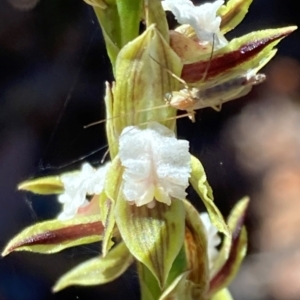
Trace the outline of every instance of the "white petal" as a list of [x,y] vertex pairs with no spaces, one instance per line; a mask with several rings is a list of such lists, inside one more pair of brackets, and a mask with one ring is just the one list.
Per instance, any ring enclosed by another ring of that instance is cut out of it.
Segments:
[[217,14],[218,9],[224,4],[224,0],[218,0],[212,3],[206,3],[199,6],[194,6],[192,2],[188,0],[166,0],[162,1],[163,10],[168,10],[172,12],[177,20],[179,24],[187,24],[194,28],[198,38],[202,42],[209,42],[213,45],[213,38],[216,48],[224,47],[228,42],[220,31],[221,18]]
[[58,200],[60,203],[64,204],[62,212],[58,216],[59,219],[68,219],[73,217],[77,212],[79,208],[85,206],[87,203],[86,196],[89,195],[100,194],[103,189],[105,177],[106,172],[110,164],[108,162],[106,165],[102,166],[97,169],[93,168],[90,164],[84,163],[82,167],[80,172],[68,173],[61,176],[61,181],[63,182],[65,190],[63,194],[59,195]]
[[183,140],[176,140],[174,132],[158,123],[154,122],[150,122],[145,130],[138,127],[131,126],[124,129],[121,135],[119,143],[119,154],[121,162],[125,169],[123,175],[124,182],[123,187],[124,197],[131,202],[135,202],[138,206],[150,203],[155,199],[161,202],[171,204],[171,197],[182,199],[186,196],[185,190],[188,185],[188,180],[191,170],[190,164],[189,143]]

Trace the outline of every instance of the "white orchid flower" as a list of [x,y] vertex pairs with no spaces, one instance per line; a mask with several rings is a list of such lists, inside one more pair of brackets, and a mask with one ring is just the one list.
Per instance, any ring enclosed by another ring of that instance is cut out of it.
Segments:
[[58,215],[58,219],[64,220],[69,219],[75,216],[79,209],[83,207],[89,203],[86,197],[89,195],[96,195],[101,193],[103,189],[105,176],[107,170],[110,163],[105,164],[97,169],[93,168],[90,164],[84,163],[82,167],[80,172],[69,173],[61,175],[61,181],[63,182],[65,191],[64,193],[58,196],[58,201],[63,204],[63,208],[62,212]]
[[191,168],[190,163],[191,157],[189,151],[189,141],[176,139],[174,132],[160,124],[156,122],[150,122],[145,130],[135,126],[126,127],[122,132],[119,143],[120,147],[119,154],[122,164],[125,168],[123,176],[124,181],[123,190],[124,195],[127,200],[134,203],[138,206],[147,204],[150,208],[155,205],[155,200],[166,203],[167,205],[171,205],[171,198],[184,199],[187,195],[185,191],[189,183],[188,180],[190,176]]
[[220,48],[224,46],[228,43],[226,39],[223,35],[220,30],[221,21],[221,17],[217,16],[217,12],[222,5],[224,4],[224,0],[218,0],[212,3],[206,3],[195,7],[191,0],[165,0],[161,2],[164,10],[172,12],[178,22],[183,25],[186,24],[190,25],[196,32],[197,36],[201,43],[208,42],[215,45],[216,48]]

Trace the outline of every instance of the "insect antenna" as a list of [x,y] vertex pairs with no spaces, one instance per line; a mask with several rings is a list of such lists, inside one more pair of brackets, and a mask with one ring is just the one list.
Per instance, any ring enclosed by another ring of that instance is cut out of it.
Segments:
[[[152,60],[153,60],[159,65],[174,78],[179,81],[183,85],[187,92],[190,98],[192,99],[194,98],[186,81],[175,74],[160,62],[156,59],[153,56],[149,55]],[[120,115],[90,123],[86,125],[82,128],[86,129],[96,125],[102,124],[108,120],[116,119],[117,118],[131,114],[131,112],[127,112],[129,113],[120,114]],[[150,108],[141,109],[141,110],[135,112],[135,113],[139,113],[155,109],[165,108],[168,105],[170,105],[170,98],[172,98],[172,92],[168,93],[167,93],[165,99],[166,99],[167,105],[163,105]],[[203,80],[205,80],[209,70],[211,64],[213,53],[214,46],[215,42],[215,35],[213,32],[212,46],[212,50],[210,54],[210,57],[203,74]],[[170,120],[175,118],[176,119],[183,118],[187,116],[194,122],[195,120],[194,116],[195,114],[194,110],[187,110],[187,113],[178,116],[165,119],[164,121]],[[108,151],[107,150],[101,161],[104,161],[108,153]],[[169,98],[167,95],[170,95]]]
[[[131,114],[134,112],[128,112],[126,113],[120,114],[120,115],[109,118],[104,119],[94,122],[88,124],[83,126],[84,129],[86,129],[93,126],[104,123],[105,122],[109,120],[110,120],[122,117],[123,116],[127,116]],[[155,109],[166,108],[167,106],[165,103],[164,105],[158,106],[151,108],[147,108],[139,110],[133,113],[135,113],[139,113]]]

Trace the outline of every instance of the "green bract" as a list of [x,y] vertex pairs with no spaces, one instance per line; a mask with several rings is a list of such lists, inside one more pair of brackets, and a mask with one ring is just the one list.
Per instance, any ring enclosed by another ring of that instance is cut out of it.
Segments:
[[167,106],[159,109],[148,109],[150,108],[165,105],[164,96],[168,92],[178,88],[178,82],[167,73],[158,62],[159,62],[176,74],[180,74],[182,66],[179,58],[167,43],[155,25],[150,25],[143,34],[125,46],[119,53],[116,63],[116,82],[111,91],[107,90],[106,100],[108,121],[107,124],[107,135],[110,147],[111,156],[114,157],[118,150],[118,139],[122,131],[126,126],[133,125],[145,124],[149,121],[158,121],[174,131],[175,125],[175,118],[176,111],[172,108]]

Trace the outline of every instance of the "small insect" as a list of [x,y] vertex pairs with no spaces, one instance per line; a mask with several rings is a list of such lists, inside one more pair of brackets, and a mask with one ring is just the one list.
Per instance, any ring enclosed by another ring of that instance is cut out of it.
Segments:
[[171,106],[179,110],[183,110],[187,111],[188,115],[192,122],[195,122],[195,110],[202,109],[202,108],[211,107],[217,111],[220,111],[223,103],[236,99],[245,95],[251,90],[252,86],[262,83],[267,78],[263,73],[256,74],[256,70],[251,70],[245,74],[226,80],[204,89],[193,87],[189,87],[185,81],[174,74],[171,74],[184,85],[184,89],[166,94],[166,102]]
[[[187,112],[174,118],[189,117],[192,122],[195,122],[195,111],[203,108],[210,107],[217,111],[220,111],[223,103],[239,98],[249,93],[253,86],[262,83],[266,78],[265,74],[259,73],[257,74],[259,68],[254,68],[247,72],[241,69],[237,71],[228,78],[227,74],[220,78],[216,82],[205,88],[197,87],[189,87],[185,80],[179,77],[166,67],[160,62],[150,55],[150,58],[158,64],[183,85],[184,88],[177,91],[168,92],[165,96],[166,105],[149,108],[146,108],[136,112],[137,113],[155,109],[163,108],[167,105],[181,111],[185,111]],[[213,41],[211,49],[211,53],[202,77],[204,82],[206,78],[213,58],[214,40],[214,33],[213,35]],[[101,120],[85,126],[85,128],[107,121],[105,120]],[[113,118],[123,117],[121,116],[114,116]]]
[[[217,111],[220,111],[223,103],[239,98],[249,93],[253,86],[262,83],[266,78],[265,74],[257,73],[258,69],[253,69],[247,72],[241,69],[236,71],[236,73],[231,75],[229,79],[226,79],[226,74],[215,83],[206,88],[200,87],[189,87],[185,80],[179,77],[170,70],[161,64],[161,63],[151,56],[152,59],[183,85],[184,88],[179,90],[170,92],[165,95],[165,99],[167,104],[179,110],[188,112],[181,117],[188,116],[192,122],[195,122],[195,111],[203,108],[210,107]],[[207,76],[213,56],[214,42],[214,35],[211,54],[202,77],[204,82]]]
[[[183,84],[184,88],[178,91],[174,91],[166,94],[165,97],[166,104],[176,109],[188,112],[185,114],[180,115],[175,118],[182,118],[188,116],[192,122],[195,122],[195,111],[202,108],[210,107],[217,111],[220,111],[223,103],[239,98],[249,93],[253,85],[257,85],[265,81],[266,75],[259,73],[258,74],[256,69],[251,70],[244,74],[240,71],[237,76],[226,80],[221,80],[221,82],[206,88],[189,87],[187,83],[182,79],[163,66],[161,66],[175,78]],[[139,113],[153,109],[159,109],[167,106],[163,105],[157,107],[143,109],[135,113]],[[106,119],[83,126],[87,128],[104,122],[108,119]],[[122,115],[113,117],[114,118],[122,117]]]

